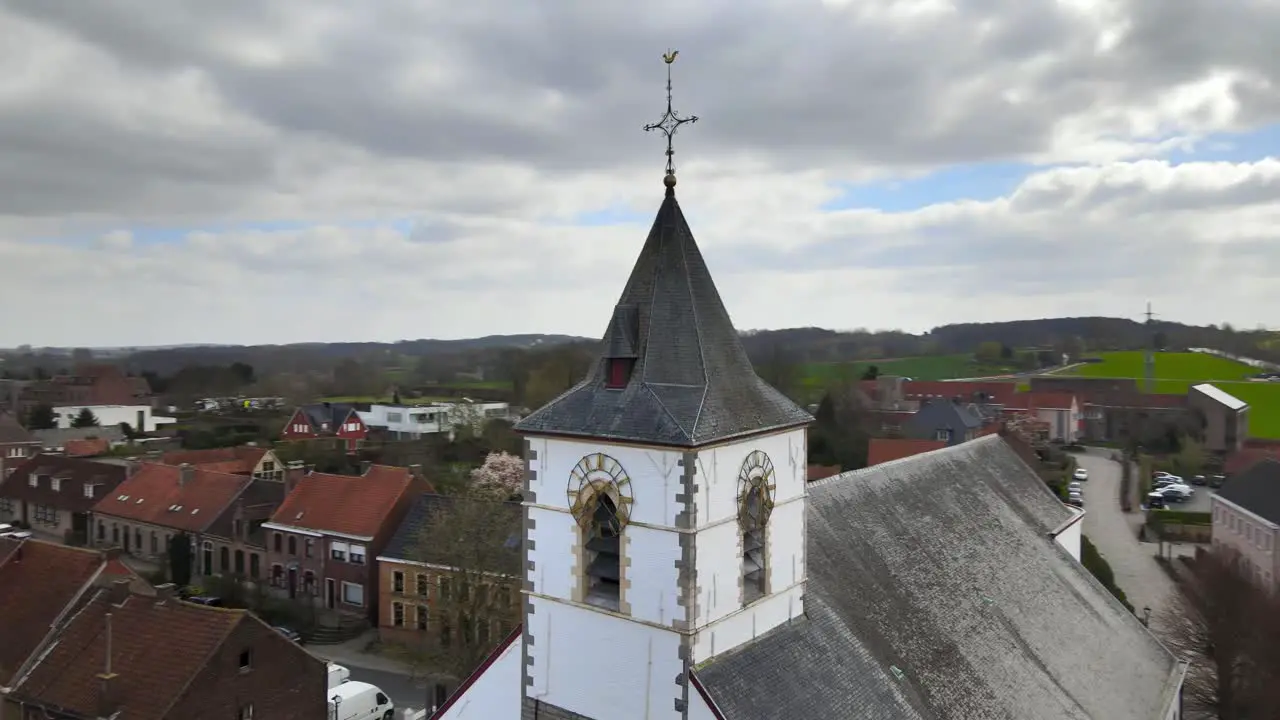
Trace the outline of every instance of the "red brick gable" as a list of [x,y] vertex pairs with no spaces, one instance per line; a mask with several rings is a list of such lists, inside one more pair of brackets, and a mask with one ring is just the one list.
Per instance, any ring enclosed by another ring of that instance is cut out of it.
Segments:
[[868,455],[868,466],[876,465],[946,447],[947,443],[943,441],[924,439],[886,438],[873,438],[869,440]]

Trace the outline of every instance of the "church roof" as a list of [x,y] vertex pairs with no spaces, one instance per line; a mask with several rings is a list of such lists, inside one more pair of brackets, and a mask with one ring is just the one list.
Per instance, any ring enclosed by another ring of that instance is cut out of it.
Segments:
[[[558,434],[674,446],[692,447],[753,433],[811,423],[813,417],[756,375],[675,197],[673,188],[669,186],[646,242],[611,317],[604,339],[601,356],[582,382],[522,420],[516,427],[521,432]],[[627,385],[619,390],[607,387],[610,359],[634,363]]]
[[694,671],[726,719],[833,716],[878,719],[961,720],[1099,718],[1122,720],[1160,718],[1174,700],[1183,668],[1165,648],[1049,535],[1073,515],[1000,437],[989,437],[810,483],[807,518],[808,577],[804,618],[782,626]]

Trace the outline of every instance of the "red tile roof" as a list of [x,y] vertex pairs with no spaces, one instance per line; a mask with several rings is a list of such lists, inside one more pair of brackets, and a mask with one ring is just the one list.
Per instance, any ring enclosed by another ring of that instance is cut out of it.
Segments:
[[0,685],[9,684],[13,675],[42,642],[52,625],[98,574],[106,561],[100,552],[28,539],[11,551],[0,566],[0,648]]
[[1007,401],[1003,403],[1006,410],[1022,410],[1027,411],[1042,410],[1065,410],[1070,408],[1076,397],[1072,393],[1052,392],[1027,392],[1012,394]]
[[184,450],[165,453],[161,458],[161,464],[174,465],[188,464],[217,472],[232,473],[252,473],[269,450],[263,447],[253,446],[237,446],[238,447],[204,449],[200,450]]
[[306,529],[317,532],[330,532],[360,537],[374,538],[400,498],[409,487],[414,478],[408,468],[377,465],[372,465],[363,476],[347,476],[313,472],[301,478],[271,519],[272,524]]
[[110,448],[110,442],[104,438],[86,438],[84,439],[72,439],[64,441],[63,450],[65,455],[71,457],[88,457],[105,454]]
[[811,482],[840,474],[841,470],[841,466],[837,465],[829,466],[811,464],[807,466],[806,480]]
[[184,483],[180,481],[181,467],[148,463],[143,465],[133,476],[122,483],[107,497],[98,502],[94,508],[94,513],[186,531],[199,532],[204,530],[226,510],[253,480],[248,476],[216,472],[198,467],[189,468],[191,477]]
[[1280,448],[1251,448],[1247,447],[1230,454],[1226,459],[1223,466],[1223,474],[1232,475],[1245,471],[1260,461],[1269,458],[1280,460]]
[[947,443],[943,441],[923,439],[889,438],[873,438],[869,440],[868,455],[868,466],[876,465],[946,447]]
[[106,615],[110,613],[110,639],[114,689],[123,718],[159,719],[180,697],[239,623],[252,620],[245,611],[215,608],[168,599],[162,603],[143,595],[128,594],[122,601],[113,602],[112,588],[100,589],[89,603],[69,620],[57,643],[20,683],[14,693],[19,698],[97,718],[102,681],[97,677],[104,669],[108,635]]
[[959,396],[969,402],[975,402],[978,394],[984,394],[994,403],[1003,403],[1016,392],[1016,384],[1012,382],[990,381],[913,381],[903,383],[903,399],[914,400],[925,398],[952,398]]

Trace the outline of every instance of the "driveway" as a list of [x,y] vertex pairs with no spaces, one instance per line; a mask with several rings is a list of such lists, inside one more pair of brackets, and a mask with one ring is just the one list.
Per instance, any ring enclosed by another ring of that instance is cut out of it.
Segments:
[[1153,628],[1158,625],[1160,612],[1176,590],[1172,580],[1155,561],[1157,545],[1138,542],[1136,532],[1142,521],[1140,513],[1124,514],[1119,505],[1120,464],[1109,459],[1112,451],[1108,449],[1090,449],[1085,453],[1076,454],[1077,462],[1090,473],[1084,488],[1085,507],[1084,532],[1112,568],[1117,583],[1140,615],[1144,607],[1151,607]]

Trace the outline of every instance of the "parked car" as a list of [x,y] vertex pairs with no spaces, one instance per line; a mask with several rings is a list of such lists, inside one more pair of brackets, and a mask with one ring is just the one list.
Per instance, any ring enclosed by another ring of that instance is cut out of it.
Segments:
[[1172,479],[1181,482],[1183,478],[1180,476],[1164,471],[1158,471],[1153,474],[1153,479],[1157,480],[1164,479]]
[[1209,486],[1213,488],[1220,488],[1225,481],[1225,475],[1218,474],[1210,477],[1209,482]]
[[1161,488],[1157,491],[1167,500],[1175,502],[1183,502],[1190,499],[1195,491],[1190,486],[1182,485],[1169,485]]
[[1083,486],[1082,482],[1074,481],[1067,484],[1068,492],[1082,492]]
[[1074,495],[1069,497],[1066,501],[1066,504],[1077,507],[1083,507],[1084,503],[1082,497],[1078,495]]
[[296,631],[290,628],[282,626],[274,626],[275,630],[287,639],[298,644],[304,644],[301,635]]
[[357,681],[346,681],[328,691],[330,712],[329,716],[335,720],[393,720],[395,715],[393,703],[379,688],[371,684]]
[[1192,485],[1202,486],[1207,485],[1208,480],[1205,475],[1196,475],[1192,477],[1191,482]]
[[1073,473],[1073,479],[1080,481],[1086,481],[1088,478],[1088,473],[1086,469],[1079,466]]
[[1166,501],[1162,492],[1156,491],[1148,494],[1145,505],[1150,509],[1162,509],[1166,507]]
[[188,602],[204,605],[211,607],[223,607],[224,604],[221,598],[214,596],[191,596],[184,599]]

